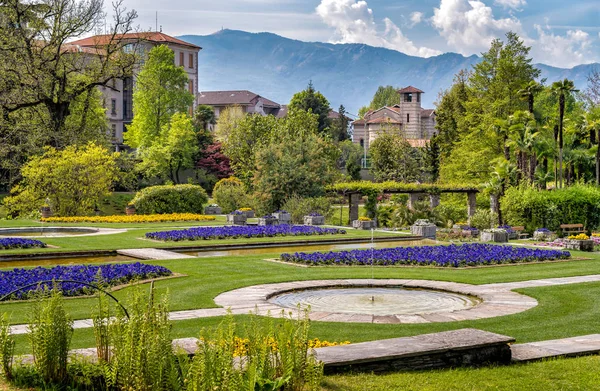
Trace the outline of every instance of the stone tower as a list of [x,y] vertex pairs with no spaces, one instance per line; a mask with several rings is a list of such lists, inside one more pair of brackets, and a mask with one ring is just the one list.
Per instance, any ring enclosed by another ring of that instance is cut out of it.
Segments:
[[404,134],[407,139],[418,139],[423,138],[422,132],[421,115],[422,110],[421,105],[421,96],[424,92],[412,86],[409,86],[398,90],[400,98],[399,106],[403,125]]

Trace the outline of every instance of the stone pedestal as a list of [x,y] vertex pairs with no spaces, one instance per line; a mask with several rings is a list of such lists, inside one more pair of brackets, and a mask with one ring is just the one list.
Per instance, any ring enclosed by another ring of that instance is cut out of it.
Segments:
[[504,243],[508,242],[508,234],[505,232],[485,232],[485,231],[480,234],[480,240],[484,242],[489,242]]
[[247,218],[245,214],[228,214],[227,217],[227,223],[235,225],[246,225]]
[[277,212],[272,215],[278,220],[279,224],[291,224],[291,214],[290,214],[287,212]]
[[421,195],[420,193],[410,193],[409,196],[409,200],[408,198],[407,205],[408,209],[414,209],[414,206],[416,202],[418,202]]
[[278,224],[278,220],[273,216],[274,217],[265,217],[259,218],[258,223],[259,226],[267,226],[276,225]]
[[375,222],[372,220],[366,221],[358,220],[354,220],[352,223],[353,228],[360,229],[368,230],[369,229],[375,228]]
[[348,224],[350,225],[353,221],[358,220],[359,216],[359,206],[360,194],[356,193],[357,194],[350,194],[349,197],[349,219]]
[[469,222],[470,224],[471,217],[475,214],[476,210],[476,194],[478,193],[473,192],[469,192],[468,194],[467,192],[468,200],[468,208],[467,210]]
[[217,206],[208,206],[204,208],[204,213],[208,215],[215,215],[222,214],[222,208]]
[[437,228],[435,225],[431,224],[432,225],[415,225],[411,226],[411,234],[424,237],[425,238],[435,239],[436,237],[436,232]]
[[243,211],[243,212],[247,219],[248,218],[254,218],[255,216],[255,212],[252,210],[248,211]]
[[565,245],[566,249],[591,252],[594,248],[594,244],[593,240],[580,240],[570,239],[566,241]]
[[304,225],[324,225],[325,223],[325,217],[323,216],[304,216]]
[[430,196],[429,194],[430,205],[431,209],[433,209],[440,205],[440,195],[436,194],[431,194]]
[[463,230],[461,231],[464,236],[470,236],[474,238],[478,237],[480,233],[478,229],[477,231],[476,229],[474,230]]

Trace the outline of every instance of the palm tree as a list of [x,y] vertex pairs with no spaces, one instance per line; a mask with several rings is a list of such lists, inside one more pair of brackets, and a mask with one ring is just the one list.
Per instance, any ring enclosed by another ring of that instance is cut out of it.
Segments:
[[535,96],[539,93],[543,91],[544,87],[539,83],[534,80],[532,80],[522,89],[518,91],[519,96],[520,94],[521,99],[528,102],[528,109],[531,114],[535,113],[534,112],[534,102]]
[[517,164],[519,170],[521,174],[532,182],[534,179],[535,166],[537,162],[534,151],[534,145],[537,134],[536,124],[532,114],[524,111],[518,111],[509,117],[509,139],[508,144],[515,151]]
[[563,125],[565,111],[565,107],[566,97],[571,95],[571,93],[578,91],[575,87],[574,82],[568,79],[564,79],[563,81],[554,82],[552,86],[552,90],[554,94],[558,96],[559,100],[559,121],[558,138],[559,160],[558,167],[559,165],[559,183],[560,187],[563,187]]

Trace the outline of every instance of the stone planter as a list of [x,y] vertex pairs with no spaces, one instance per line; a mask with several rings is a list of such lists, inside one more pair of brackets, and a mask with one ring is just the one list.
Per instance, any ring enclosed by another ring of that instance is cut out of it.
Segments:
[[227,217],[227,223],[235,225],[246,225],[247,218],[245,214],[228,214]]
[[252,210],[248,211],[243,211],[243,212],[247,219],[248,218],[254,218],[255,216],[255,212]]
[[557,235],[552,232],[546,232],[534,231],[533,238],[533,240],[538,241],[547,241],[549,242],[555,240]]
[[135,206],[127,206],[125,209],[126,215],[134,215],[136,214],[136,210]]
[[304,216],[304,225],[324,225],[325,223],[325,217],[323,216]]
[[368,230],[369,229],[375,228],[375,222],[372,220],[365,221],[359,220],[354,220],[352,223],[353,228],[360,229]]
[[205,206],[204,213],[207,215],[217,215],[222,214],[222,208],[217,206],[207,206],[206,208]]
[[48,218],[52,216],[52,213],[50,207],[41,207],[40,210],[42,219],[43,218]]
[[479,237],[480,233],[479,230],[462,230],[463,235],[468,236],[470,236],[474,238]]
[[264,218],[266,217],[261,217],[260,219],[259,217],[258,224],[260,226],[265,226],[278,225],[278,220],[274,217]]
[[508,242],[508,234],[505,232],[482,232],[480,236],[480,240],[484,242],[489,242],[504,243]]
[[594,244],[593,240],[580,240],[570,239],[566,241],[565,245],[566,249],[591,252],[594,248]]
[[291,224],[291,214],[290,214],[287,212],[277,212],[272,214],[278,220],[279,224]]
[[415,225],[411,226],[411,234],[418,236],[423,236],[421,237],[435,239],[436,237],[436,232],[437,228],[435,225],[431,224],[432,225]]
[[509,233],[508,234],[508,239],[511,240],[515,240],[519,239],[519,236],[518,232],[513,231]]

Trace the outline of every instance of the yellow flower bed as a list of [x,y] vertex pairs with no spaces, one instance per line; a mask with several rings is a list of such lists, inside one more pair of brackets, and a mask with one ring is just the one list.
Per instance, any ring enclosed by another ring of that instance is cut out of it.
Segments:
[[591,234],[593,235],[591,236],[596,237],[600,237],[600,233],[599,232],[595,232]]
[[246,207],[242,208],[238,209],[238,210],[243,212],[248,211],[252,211],[252,208]]
[[589,236],[585,234],[580,234],[578,235],[572,235],[568,237],[568,239],[581,240],[588,240],[589,238]]
[[360,221],[371,221],[371,218],[362,216],[357,219]]
[[166,222],[200,221],[211,221],[215,220],[215,216],[211,216],[189,213],[176,213],[172,214],[135,215],[92,216],[57,217],[43,218],[40,221],[55,223],[143,223]]
[[[243,338],[235,337],[234,342],[234,356],[240,357],[246,355],[249,342],[250,342],[248,338]],[[309,339],[308,344],[309,348],[313,349],[332,346],[346,345],[351,343],[348,341],[340,342],[336,342],[322,341],[317,338],[314,339],[310,340]],[[277,351],[277,342],[271,337],[267,342],[273,352]]]

